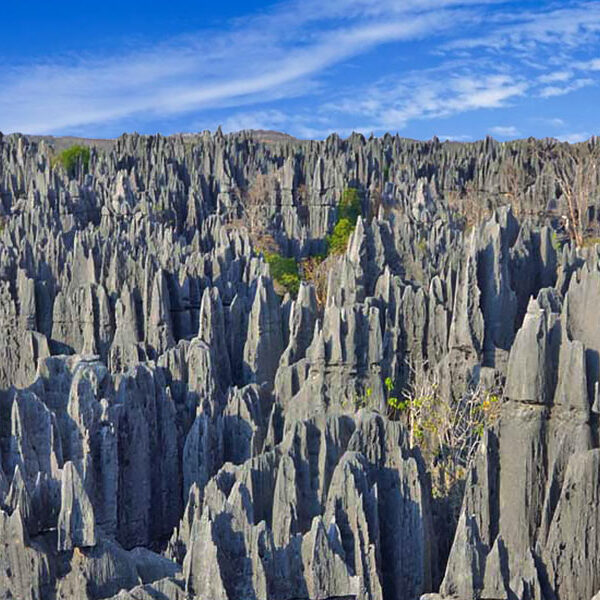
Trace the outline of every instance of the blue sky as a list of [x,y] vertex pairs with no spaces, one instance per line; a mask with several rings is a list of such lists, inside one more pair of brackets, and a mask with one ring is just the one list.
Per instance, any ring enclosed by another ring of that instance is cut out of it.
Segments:
[[23,0],[3,5],[3,30],[0,40],[0,131],[113,138],[124,132],[159,133],[193,132],[222,126],[225,131],[254,128],[280,130],[302,138],[322,138],[334,131],[345,137],[353,131],[379,135],[388,132],[419,139],[444,138],[469,141],[491,135],[501,140],[532,136],[580,141],[600,132],[600,1],[405,0],[288,0],[284,2],[172,0],[140,0],[91,2]]

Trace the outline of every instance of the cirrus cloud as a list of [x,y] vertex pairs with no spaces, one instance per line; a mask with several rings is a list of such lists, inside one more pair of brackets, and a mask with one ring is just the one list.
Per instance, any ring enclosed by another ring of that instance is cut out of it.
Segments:
[[[478,124],[478,136],[488,131],[511,138],[527,127],[493,125],[505,119],[504,111],[535,99],[547,101],[597,87],[600,58],[588,54],[597,44],[600,33],[600,1],[564,2],[562,7],[541,1],[535,10],[513,10],[500,0],[340,0],[326,4],[319,0],[287,0],[260,14],[237,18],[224,28],[201,31],[132,50],[127,46],[110,55],[48,56],[28,64],[0,64],[0,130],[58,134],[76,132],[87,135],[131,129],[197,128],[222,123],[227,130],[242,128],[281,129],[302,137],[322,137],[330,133],[403,131],[419,123],[432,122],[445,130],[450,125],[458,136],[471,137],[446,121],[464,115],[490,113],[490,122]],[[485,27],[486,36],[475,35]]]

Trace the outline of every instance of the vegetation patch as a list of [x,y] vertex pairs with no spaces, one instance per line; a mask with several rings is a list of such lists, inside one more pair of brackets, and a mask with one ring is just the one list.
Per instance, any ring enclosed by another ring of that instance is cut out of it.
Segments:
[[490,388],[480,382],[476,385],[468,385],[461,398],[451,398],[442,392],[436,372],[420,364],[419,368],[411,367],[412,383],[397,396],[394,392],[396,387],[390,377],[385,380],[387,403],[390,417],[404,422],[407,428],[410,447],[419,446],[431,475],[434,495],[445,496],[457,482],[464,480],[471,465],[480,442],[486,429],[494,425],[498,421],[502,395],[502,385],[498,381]]
[[79,167],[84,173],[88,171],[90,159],[90,150],[87,146],[75,145],[58,154],[53,160],[53,166],[60,164],[65,170],[70,177],[75,177],[78,173]]
[[599,244],[600,244],[600,237],[595,237],[591,236],[593,237],[583,237],[581,243],[581,247],[593,247]]
[[337,222],[330,236],[328,236],[327,241],[328,254],[341,254],[345,252],[348,244],[349,239],[354,230],[355,225],[350,222],[349,220],[344,218]]
[[277,253],[271,253],[267,252],[264,257],[270,268],[270,273],[273,280],[292,296],[296,296],[298,292],[300,284],[300,278],[298,264],[295,258],[286,258]]
[[343,193],[341,200],[338,207],[338,220],[347,219],[355,226],[357,220],[361,213],[361,206],[359,190],[355,188],[346,188]]
[[326,254],[316,254],[303,259],[300,263],[300,268],[302,279],[314,286],[317,302],[322,308],[326,301],[328,272],[329,268]]
[[361,213],[361,206],[359,190],[355,188],[346,188],[343,193],[342,198],[338,206],[338,219],[333,231],[327,238],[327,250],[328,254],[340,254],[344,253],[347,247],[348,241],[355,227],[358,217]]
[[[301,280],[313,283],[317,294],[317,301],[323,305],[326,293],[328,269],[331,263],[327,261],[327,257],[343,254],[346,250],[350,236],[354,230],[358,217],[361,213],[361,199],[359,190],[355,188],[346,188],[343,193],[338,208],[338,219],[332,232],[327,238],[327,253],[309,256],[299,263],[294,257],[285,257],[277,252],[277,245],[272,237],[268,232],[266,223],[261,222],[258,218],[254,219],[253,207],[263,207],[268,196],[265,185],[261,182],[259,194],[254,187],[247,198],[246,218],[256,253],[262,253],[270,268],[270,273],[275,285],[276,291],[281,295],[287,292],[293,296],[297,295]],[[257,201],[252,200],[256,195]]]
[[[388,376],[384,381],[384,395],[388,418],[403,422],[407,432],[410,447],[419,447],[426,467],[431,477],[434,498],[443,498],[461,490],[478,448],[486,430],[493,427],[499,418],[503,394],[502,383],[497,380],[489,387],[481,382],[467,385],[461,397],[455,398],[442,391],[435,371],[422,364],[417,368],[409,363],[411,382],[403,389]],[[366,408],[379,411],[380,398],[368,387],[352,401],[355,409]],[[347,406],[344,400],[341,406]]]

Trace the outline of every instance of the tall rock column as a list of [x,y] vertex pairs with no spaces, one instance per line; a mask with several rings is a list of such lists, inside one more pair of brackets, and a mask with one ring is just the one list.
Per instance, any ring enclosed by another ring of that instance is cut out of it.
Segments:
[[278,298],[273,289],[271,280],[263,276],[259,276],[253,303],[249,318],[247,339],[244,348],[244,375],[247,382],[261,383],[266,382],[272,385],[283,348],[283,332],[281,320],[281,311]]

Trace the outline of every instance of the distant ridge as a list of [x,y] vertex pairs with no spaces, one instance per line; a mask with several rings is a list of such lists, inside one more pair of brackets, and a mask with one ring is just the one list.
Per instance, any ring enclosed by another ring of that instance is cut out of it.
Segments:
[[[112,148],[117,138],[108,139],[106,138],[90,138],[74,136],[31,135],[25,134],[23,135],[31,141],[38,143],[43,141],[57,151],[60,151],[77,144],[108,150]],[[302,141],[286,133],[270,130],[245,130],[238,133],[247,133],[259,141],[266,143],[275,143],[287,141]],[[188,133],[174,134],[164,137],[171,137],[180,135],[184,137],[195,137],[201,135],[199,131],[198,133]]]
[[[4,134],[13,136],[22,135],[34,143],[44,142],[58,152],[77,144],[107,150],[111,150],[118,138],[91,138],[71,136],[36,135],[16,133],[12,134]],[[436,136],[429,140],[422,140],[411,138],[399,137],[410,142],[423,143],[435,141],[454,146],[468,146],[489,139],[493,139],[499,143],[515,143],[527,140],[545,141],[553,141],[571,146],[577,146],[590,143],[597,143],[598,136],[592,136],[588,139],[580,142],[566,142],[553,137],[539,138],[530,137],[511,140],[499,141],[489,135],[484,138],[468,141],[447,139],[441,140]],[[316,140],[298,138],[287,133],[273,130],[255,129],[247,129],[222,134],[226,136],[237,135],[245,135],[251,137],[257,141],[268,144],[273,144],[289,142],[302,143],[309,143]],[[162,136],[167,138],[176,137],[181,137],[188,140],[202,137],[207,133],[215,134],[219,129],[213,131],[183,132]],[[163,134],[140,134],[144,136],[157,135]],[[382,138],[390,134],[385,134],[377,137]],[[131,135],[128,131],[121,135]],[[351,135],[363,135],[358,132]],[[334,135],[337,133],[332,131],[330,135]]]

